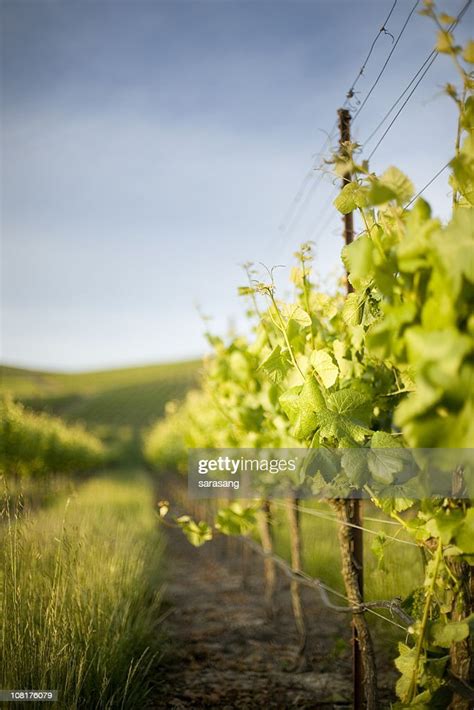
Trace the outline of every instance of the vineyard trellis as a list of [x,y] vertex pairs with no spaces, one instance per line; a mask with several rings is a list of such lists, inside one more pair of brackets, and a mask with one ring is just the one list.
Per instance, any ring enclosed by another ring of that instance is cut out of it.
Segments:
[[[297,265],[290,274],[297,294],[293,303],[278,301],[272,271],[262,281],[253,267],[248,266],[249,283],[239,291],[250,300],[256,323],[252,339],[236,336],[228,342],[208,333],[214,355],[204,364],[203,387],[149,434],[146,450],[150,462],[166,467],[167,437],[185,430],[187,439],[179,451],[185,456],[186,446],[202,449],[253,448],[260,450],[297,447],[324,451],[329,458],[332,450],[344,452],[335,483],[320,477],[309,482],[333,502],[335,514],[325,514],[338,523],[346,595],[302,572],[299,515],[324,515],[300,505],[297,485],[293,499],[280,504],[272,498],[270,485],[262,480],[258,505],[230,504],[219,509],[212,523],[181,514],[168,524],[178,525],[196,546],[219,534],[238,535],[264,559],[267,603],[271,609],[275,565],[290,578],[294,613],[304,649],[305,630],[297,588],[302,585],[318,589],[324,604],[339,611],[326,595],[335,594],[344,601],[357,629],[363,674],[355,667],[355,706],[373,710],[378,710],[375,658],[365,613],[376,615],[406,633],[395,662],[399,674],[396,709],[438,707],[467,710],[474,699],[470,637],[474,623],[470,583],[474,553],[474,517],[471,461],[454,471],[451,494],[426,498],[414,496],[410,481],[401,475],[402,451],[440,449],[467,450],[473,443],[474,324],[472,317],[474,274],[471,255],[474,244],[472,209],[474,202],[474,103],[472,74],[467,67],[474,63],[474,42],[459,47],[452,33],[472,2],[468,1],[455,19],[437,12],[433,2],[423,2],[423,13],[435,21],[438,33],[437,46],[396,102],[411,91],[370,155],[378,148],[439,53],[451,56],[461,77],[460,90],[449,84],[447,92],[457,105],[459,116],[454,158],[450,161],[453,214],[446,226],[432,216],[430,208],[408,178],[393,166],[377,177],[371,171],[346,132],[332,161],[335,175],[345,183],[334,203],[352,236],[350,215],[356,212],[364,227],[354,240],[347,238],[342,257],[350,286],[348,294],[318,292],[310,279],[312,248],[307,243],[296,253]],[[412,538],[404,541],[390,535],[393,542],[412,545],[422,550],[426,560],[424,585],[402,603],[398,599],[364,602],[353,544],[366,525],[351,516],[353,502],[347,503],[339,493],[341,486],[348,490],[363,489],[377,507]],[[287,510],[292,538],[291,565],[274,553],[270,511],[280,505]],[[357,456],[359,451],[378,453],[384,464],[361,468]],[[250,536],[259,518],[261,546]],[[428,465],[421,452],[418,463],[421,470]],[[160,514],[166,516],[169,505],[162,503]],[[377,609],[398,615],[398,622]]]
[[[357,601],[357,607],[363,605],[364,591],[364,565],[362,519],[363,513],[362,502],[354,498],[345,502],[337,501],[333,502],[340,524],[340,542],[344,583],[352,602]],[[370,685],[374,688],[371,699],[367,693],[367,706],[377,705],[377,678],[374,652],[367,623],[363,615],[354,614],[352,624],[353,684],[354,710],[362,710],[364,702],[364,679],[371,678]],[[338,110],[340,134],[340,156],[349,166],[342,176],[342,191],[352,182],[351,163],[351,113],[345,108]],[[346,247],[354,241],[354,225],[352,210],[343,215],[343,236]],[[353,287],[346,273],[346,289],[348,294],[353,293]],[[347,521],[352,526],[344,526]],[[383,25],[381,32],[385,30]]]

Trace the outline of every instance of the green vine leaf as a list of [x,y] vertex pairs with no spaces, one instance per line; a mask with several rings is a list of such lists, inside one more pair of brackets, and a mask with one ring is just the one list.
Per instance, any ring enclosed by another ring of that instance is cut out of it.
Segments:
[[193,520],[188,515],[184,515],[175,520],[188,540],[193,546],[198,547],[202,546],[206,542],[212,539],[213,536],[212,529],[207,523],[203,521],[197,522]]
[[368,466],[373,476],[374,480],[384,485],[391,485],[394,481],[395,475],[403,470],[407,459],[406,452],[395,438],[389,434],[380,431],[374,433],[371,440],[371,450],[368,455]]
[[293,320],[301,326],[306,327],[310,327],[312,323],[311,317],[307,311],[297,304],[279,304],[281,312],[284,317],[287,321]]
[[259,369],[261,369],[265,372],[272,382],[277,384],[283,381],[286,375],[291,368],[291,364],[286,352],[283,351],[280,345],[276,345],[268,357],[260,364]]
[[362,288],[368,285],[372,279],[374,274],[373,247],[372,241],[368,235],[363,235],[350,244],[344,247],[342,253],[342,260],[347,271],[349,280],[354,287],[358,289]]
[[417,655],[416,649],[410,647],[405,644],[400,642],[398,646],[399,655],[395,660],[395,665],[401,674],[396,684],[396,688],[397,696],[403,701],[405,700],[411,687],[414,673],[416,671],[418,678],[422,674],[425,662],[423,657],[419,658],[416,670],[415,667]]
[[229,507],[220,509],[217,514],[215,528],[225,535],[244,535],[250,531],[256,524],[256,516],[254,507],[245,507],[238,503],[232,503]]
[[343,214],[347,214],[353,211],[357,208],[362,208],[368,206],[368,193],[367,189],[363,187],[356,182],[349,182],[343,189],[333,203],[336,208]]
[[465,61],[469,63],[474,63],[474,40],[469,40],[464,48],[462,56]]
[[328,352],[324,350],[313,351],[310,358],[310,362],[326,388],[330,388],[336,382],[339,375],[339,369]]
[[455,544],[465,554],[469,555],[474,554],[474,508],[469,508],[466,513],[464,519],[457,529],[454,536]]
[[369,203],[374,206],[380,205],[388,202],[394,200],[401,206],[407,203],[413,196],[415,192],[413,184],[409,178],[396,167],[390,166],[379,178],[372,178],[370,186],[370,190],[368,198]]
[[460,642],[467,638],[468,638],[470,631],[468,622],[456,622],[444,623],[440,621],[438,622],[434,622],[429,626],[428,633],[428,637],[434,645],[444,648],[449,648],[451,644]]
[[360,392],[350,389],[344,389],[330,394],[327,398],[327,405],[322,406],[315,412],[320,436],[330,440],[335,440],[347,444],[351,442],[362,443],[371,432],[368,425],[371,417],[371,409],[370,400]]
[[290,389],[281,396],[279,401],[282,408],[286,414],[292,426],[292,433],[297,439],[302,440],[309,438],[316,430],[318,423],[316,411],[325,406],[325,402],[324,397],[314,377],[310,377],[306,381],[303,386],[297,386]]
[[455,536],[456,532],[460,527],[464,519],[464,513],[460,510],[449,510],[447,511],[441,510],[438,514],[425,523],[425,529],[430,533],[432,537],[441,539],[444,545],[448,545],[452,541]]
[[436,50],[440,53],[453,53],[454,49],[454,42],[453,37],[451,33],[445,30],[440,30],[437,35]]

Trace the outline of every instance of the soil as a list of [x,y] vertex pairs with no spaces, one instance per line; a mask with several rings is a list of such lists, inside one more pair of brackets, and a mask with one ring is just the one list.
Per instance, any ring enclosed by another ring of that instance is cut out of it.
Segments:
[[[302,596],[309,631],[304,657],[299,654],[299,640],[292,615],[288,579],[279,575],[273,618],[268,618],[264,605],[262,559],[247,548],[244,553],[241,541],[224,538],[218,539],[198,549],[191,546],[179,530],[167,530],[168,582],[165,591],[166,615],[162,623],[168,642],[159,670],[158,689],[149,708],[240,710],[302,708],[346,709],[352,707],[351,640],[350,616],[325,608],[316,592],[302,588]],[[378,655],[381,692],[381,708],[389,708],[394,680],[393,666],[385,657],[384,642],[382,638],[375,643],[380,647]]]

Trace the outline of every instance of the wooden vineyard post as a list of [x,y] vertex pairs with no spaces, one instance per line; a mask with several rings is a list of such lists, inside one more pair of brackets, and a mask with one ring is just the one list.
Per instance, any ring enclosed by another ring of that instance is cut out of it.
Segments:
[[[268,555],[273,554],[273,546],[272,525],[270,504],[268,500],[263,500],[261,509],[257,512],[257,522],[263,551]],[[266,611],[268,618],[273,618],[275,610],[274,605],[274,599],[276,584],[276,570],[274,560],[267,556],[264,560],[265,603]]]
[[[379,710],[380,706],[378,702],[375,654],[369,628],[364,613],[353,613],[352,626],[353,630],[353,707],[357,710]],[[355,528],[351,527],[352,515],[351,506],[354,501],[341,499],[333,501],[339,523],[339,543],[341,555],[341,569],[348,600],[352,607],[360,607],[363,600],[359,585],[359,570],[354,561],[354,536]]]
[[[361,605],[363,601],[363,533],[361,528],[363,517],[362,502],[356,498],[343,502],[343,511],[339,504],[336,508],[341,528],[339,537],[340,541],[344,581],[347,595],[353,605]],[[365,707],[369,710],[377,707],[376,673],[375,660],[370,633],[364,615],[360,613],[353,616],[352,629],[353,657],[353,710],[361,710]],[[338,111],[340,135],[340,152],[342,156],[351,154],[350,143],[350,130],[351,116],[347,109],[342,108]],[[344,239],[346,246],[354,240],[353,212],[343,215]],[[351,180],[351,172],[349,168],[342,177],[342,190]],[[347,294],[354,290],[347,279]]]
[[[285,499],[286,507],[286,513],[288,521],[288,530],[290,538],[290,548],[291,568],[293,572],[301,572],[302,568],[301,550],[302,546],[300,523],[301,524],[298,507],[298,499],[293,496]],[[301,587],[298,580],[292,579],[290,583],[291,605],[299,638],[298,657],[295,666],[302,670],[307,666],[308,662],[306,654],[307,635],[306,626],[306,621],[301,598]]]
[[[294,573],[302,572],[302,545],[298,504],[298,499],[294,497],[290,497],[286,499],[286,509],[289,528],[291,566]],[[307,640],[307,635],[305,618],[301,598],[301,589],[298,581],[292,580],[290,584],[291,598],[293,613],[300,641],[299,650],[299,659],[306,664],[305,655]]]
[[[340,141],[340,147],[341,155],[348,153],[346,145],[350,143],[350,123],[351,119],[350,112],[346,109],[339,109],[338,113],[339,117]],[[353,214],[354,213],[350,212],[343,215],[343,221],[344,227],[343,236],[346,245],[351,243],[354,237]],[[349,168],[342,178],[342,189],[347,184],[351,182],[351,173]],[[353,291],[352,285],[347,280],[347,292],[349,293]]]

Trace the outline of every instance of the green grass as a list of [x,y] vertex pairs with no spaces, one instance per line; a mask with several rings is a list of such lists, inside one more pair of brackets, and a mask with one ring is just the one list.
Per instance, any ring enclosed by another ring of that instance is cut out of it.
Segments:
[[[39,491],[36,480],[13,481],[9,507],[3,501],[3,519],[0,523],[0,688],[58,688],[61,710],[123,708],[143,708],[156,680],[156,665],[161,647],[160,624],[160,590],[162,582],[162,544],[154,511],[152,490],[146,474],[133,472],[127,463],[141,461],[141,431],[163,414],[167,401],[181,398],[197,381],[199,362],[181,363],[74,374],[42,372],[9,367],[0,367],[1,389],[30,408],[58,416],[67,423],[80,422],[106,442],[120,467],[114,473],[77,482],[56,478],[48,479]],[[13,501],[25,500],[27,509],[15,513]]]
[[59,690],[59,708],[66,710],[78,708],[142,708],[151,689],[149,667],[156,660],[160,642],[159,617],[162,545],[153,510],[153,496],[150,484],[143,474],[127,472],[126,477],[111,476],[89,480],[69,499],[62,497],[33,516],[13,514],[4,501],[4,519],[0,531],[0,686],[4,688],[50,688]]

